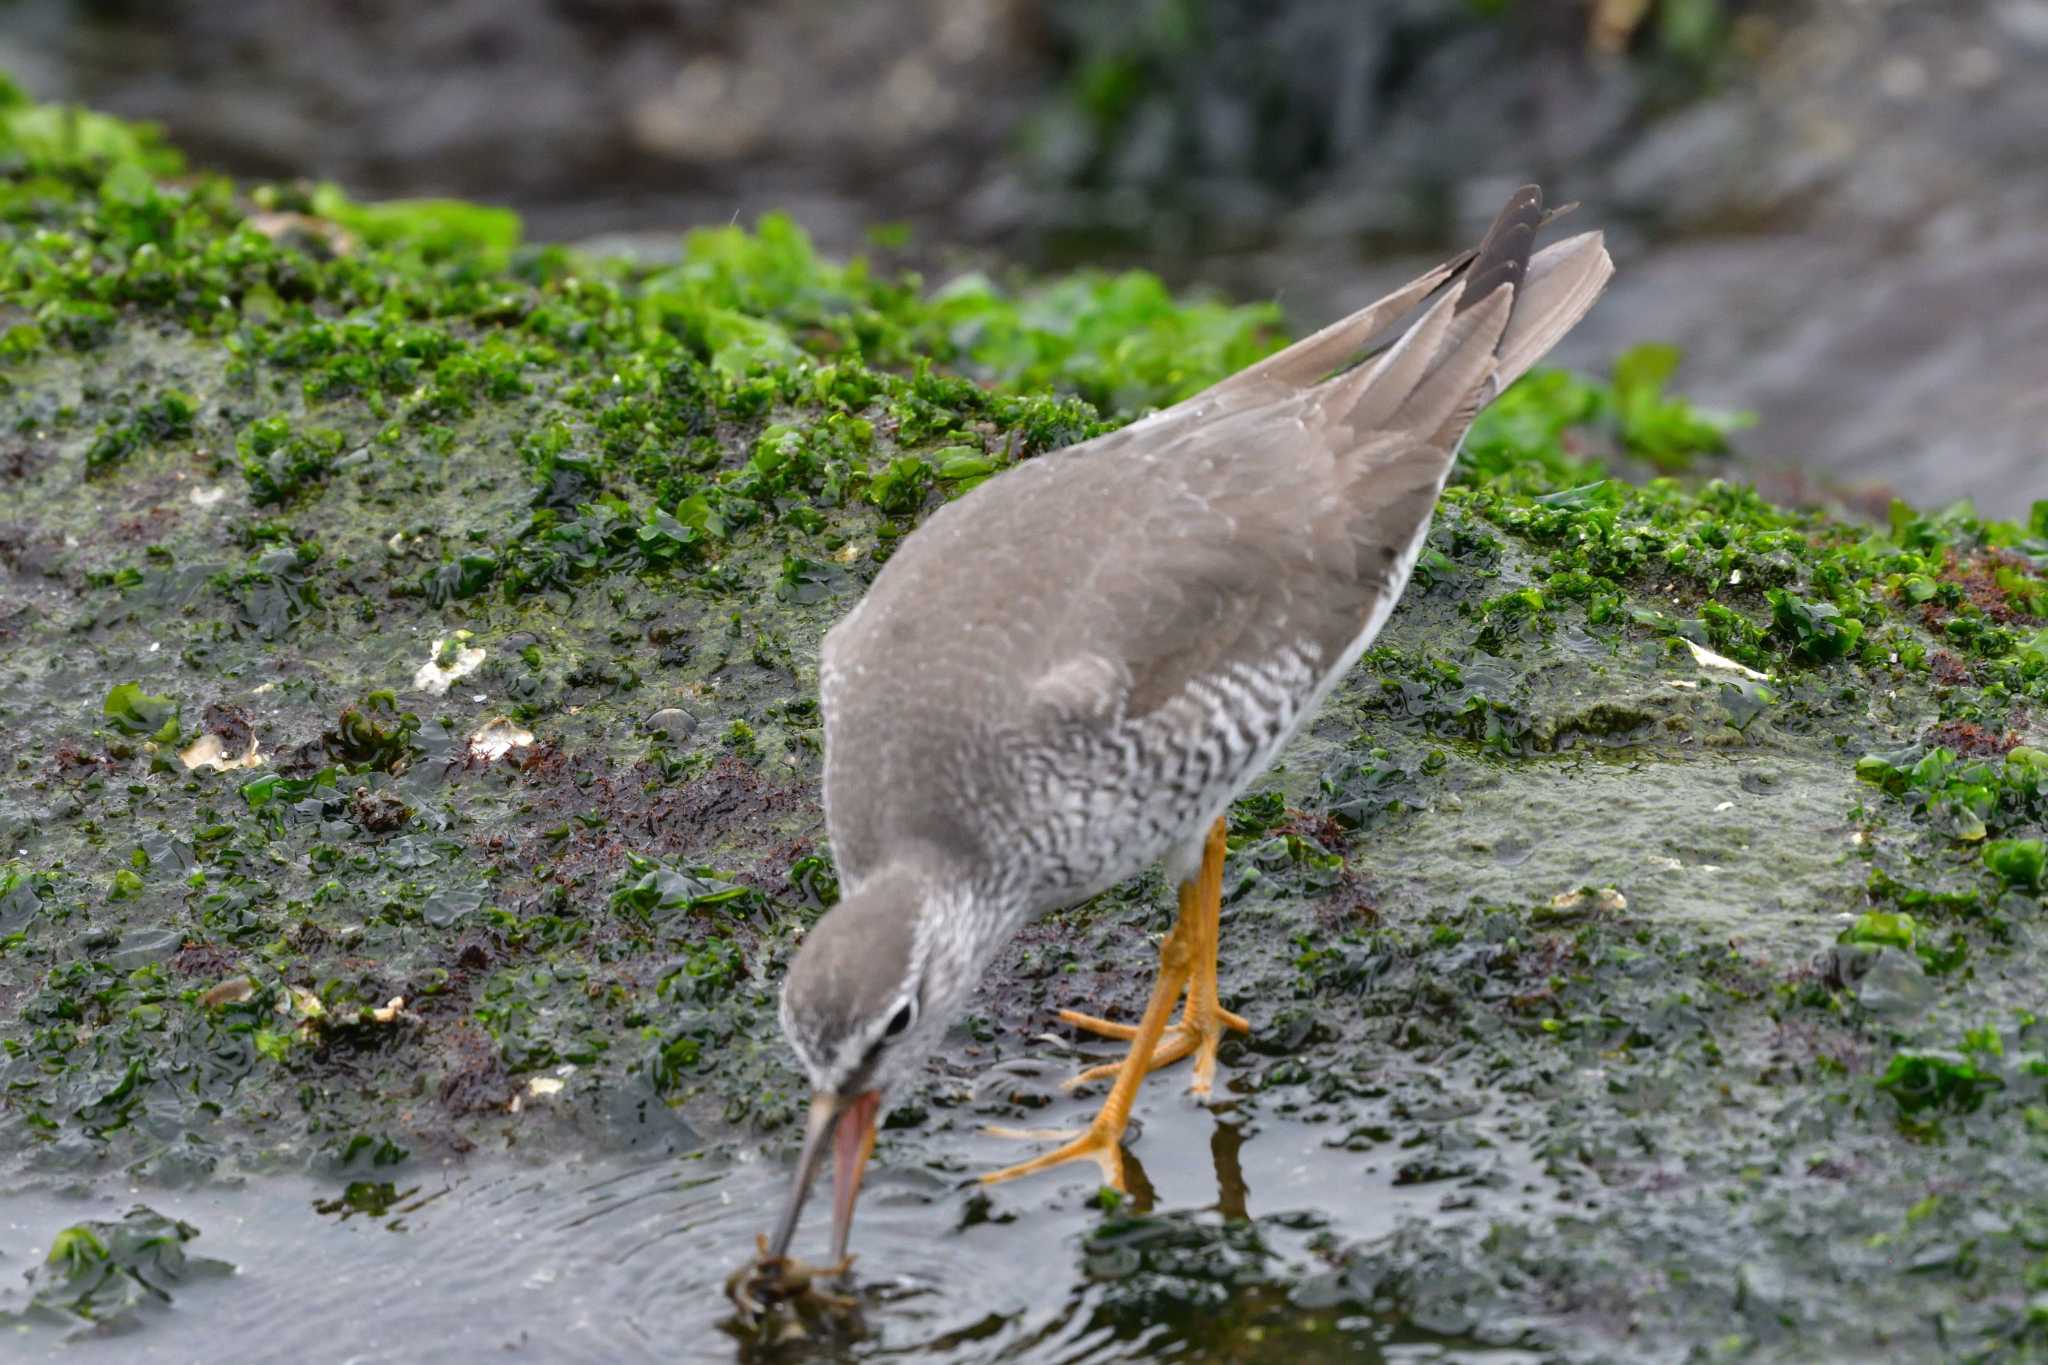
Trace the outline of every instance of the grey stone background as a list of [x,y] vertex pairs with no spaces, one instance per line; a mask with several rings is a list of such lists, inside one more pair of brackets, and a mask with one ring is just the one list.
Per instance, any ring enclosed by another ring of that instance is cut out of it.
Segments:
[[1671,339],[1689,350],[1680,383],[1699,400],[1761,414],[1743,446],[1777,464],[1774,492],[1797,496],[1808,479],[1880,500],[1890,489],[1925,502],[1968,496],[2005,515],[2048,492],[2048,0],[1292,0],[1136,0],[1111,7],[1079,0],[412,0],[0,0],[0,64],[35,93],[159,121],[199,160],[247,175],[332,177],[361,195],[458,194],[515,205],[534,234],[662,253],[680,228],[786,209],[833,252],[860,250],[872,223],[909,223],[912,262],[938,275],[966,261],[1151,266],[1175,282],[1281,301],[1302,327],[1334,317],[1477,228],[1512,182],[1538,177],[1611,231],[1622,275],[1562,359],[1595,367],[1632,340]]

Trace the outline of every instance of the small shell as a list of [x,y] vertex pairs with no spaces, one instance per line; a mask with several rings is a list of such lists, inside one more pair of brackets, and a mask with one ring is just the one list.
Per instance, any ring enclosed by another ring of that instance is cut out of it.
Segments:
[[1693,656],[1697,665],[1701,668],[1733,673],[1753,681],[1768,681],[1768,676],[1687,639],[1683,641]]

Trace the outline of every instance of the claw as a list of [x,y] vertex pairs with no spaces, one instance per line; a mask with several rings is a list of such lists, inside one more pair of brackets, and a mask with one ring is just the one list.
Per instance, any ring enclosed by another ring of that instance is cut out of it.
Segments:
[[[1182,1017],[1164,1031],[1147,1064],[1148,1074],[1192,1054],[1197,1057],[1190,1089],[1205,1097],[1212,1089],[1217,1049],[1224,1031],[1248,1032],[1248,1020],[1215,1004],[1200,1012],[1204,1018],[1191,1019],[1197,1012],[1191,988],[1189,1002],[1183,1009]],[[1113,1037],[1135,1037],[1135,1028],[1064,1010],[1059,1017],[1071,1025]],[[1069,1092],[1092,1082],[1117,1075],[1121,1063],[1105,1063],[1086,1068],[1061,1084]]]
[[1119,1023],[1103,1018],[1084,1014],[1073,1010],[1063,1009],[1058,1012],[1061,1021],[1084,1031],[1112,1039],[1127,1041],[1136,1037],[1137,1026]]
[[1024,1162],[982,1175],[980,1179],[985,1184],[999,1183],[1084,1159],[1095,1161],[1101,1173],[1103,1183],[1125,1194],[1129,1193],[1124,1177],[1121,1138],[1123,1123],[1107,1124],[1099,1117],[1087,1130],[1077,1133],[991,1128],[984,1130],[1000,1136],[1043,1139],[1066,1138],[1060,1147]]

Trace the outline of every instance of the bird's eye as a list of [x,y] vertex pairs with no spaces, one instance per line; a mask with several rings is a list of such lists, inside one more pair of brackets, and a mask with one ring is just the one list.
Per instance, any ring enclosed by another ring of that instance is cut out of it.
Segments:
[[884,1037],[896,1037],[907,1031],[915,1021],[916,1011],[913,1003],[905,1002],[893,1016],[886,1027]]

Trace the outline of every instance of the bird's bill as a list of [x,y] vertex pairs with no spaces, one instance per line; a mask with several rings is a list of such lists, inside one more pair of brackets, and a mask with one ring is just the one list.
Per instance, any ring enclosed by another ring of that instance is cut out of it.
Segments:
[[834,1264],[845,1262],[856,1201],[875,1139],[880,1092],[870,1091],[855,1098],[847,1107],[838,1126],[834,1181],[834,1226],[831,1259]]
[[768,1256],[779,1259],[786,1256],[810,1188],[829,1144],[835,1148],[833,1262],[845,1260],[855,1203],[873,1145],[880,1097],[876,1090],[850,1097],[825,1094],[814,1095],[807,1118],[805,1136],[788,1204],[768,1248]]

